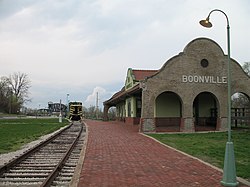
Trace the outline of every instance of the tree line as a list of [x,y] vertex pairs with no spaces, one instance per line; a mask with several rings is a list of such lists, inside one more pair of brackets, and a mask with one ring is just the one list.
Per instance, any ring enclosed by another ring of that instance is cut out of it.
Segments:
[[[88,107],[83,107],[83,110],[84,118],[89,119],[96,119],[100,120],[103,119],[104,115],[103,109],[102,111],[101,109],[94,107],[96,106],[89,106],[91,107],[86,108]],[[111,107],[108,112],[108,119],[111,120],[115,120],[116,116],[116,111],[115,107]]]
[[0,77],[0,112],[5,113],[16,114],[20,113],[21,108],[25,102],[30,101],[28,96],[29,92],[29,88],[31,87],[31,82],[29,79],[27,74],[19,72],[14,72],[16,73],[11,74],[8,76],[4,76]]

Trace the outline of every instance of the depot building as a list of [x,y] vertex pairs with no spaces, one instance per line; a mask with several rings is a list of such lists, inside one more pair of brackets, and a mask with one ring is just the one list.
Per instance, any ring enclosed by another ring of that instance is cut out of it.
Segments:
[[[108,111],[110,107],[116,107],[116,116],[117,120],[132,124],[139,124],[141,132],[156,132],[163,131],[192,132],[202,130],[213,130],[222,131],[227,130],[227,92],[228,94],[227,74],[228,56],[224,54],[222,48],[213,40],[206,38],[198,38],[187,44],[183,51],[169,59],[159,70],[142,70],[128,69],[124,87],[116,93],[108,100],[104,102],[104,118],[107,119]],[[239,63],[231,58],[231,93],[242,93],[249,97],[250,95],[250,78],[243,70]]]

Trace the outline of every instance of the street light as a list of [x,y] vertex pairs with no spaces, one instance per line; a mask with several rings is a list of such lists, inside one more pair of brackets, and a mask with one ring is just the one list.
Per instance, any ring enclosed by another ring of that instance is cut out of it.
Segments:
[[67,94],[67,105],[66,114],[67,112],[66,117],[68,115],[69,111],[69,94]]
[[228,58],[227,73],[228,79],[227,83],[228,91],[228,108],[227,112],[228,118],[227,117],[228,129],[228,140],[226,144],[225,156],[224,161],[223,178],[221,182],[222,185],[227,186],[235,186],[239,185],[236,179],[236,169],[235,165],[234,148],[233,143],[231,139],[231,76],[230,49],[230,31],[229,20],[226,14],[226,13],[221,10],[217,9],[211,10],[208,16],[205,20],[200,20],[200,24],[205,27],[210,28],[212,27],[212,24],[209,20],[211,13],[217,11],[217,12],[221,12],[226,17],[227,23],[227,38]]

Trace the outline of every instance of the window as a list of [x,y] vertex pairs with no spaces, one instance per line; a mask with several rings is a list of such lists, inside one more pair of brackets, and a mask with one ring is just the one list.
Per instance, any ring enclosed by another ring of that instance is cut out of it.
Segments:
[[200,63],[203,68],[204,68],[208,67],[209,63],[207,59],[202,59]]

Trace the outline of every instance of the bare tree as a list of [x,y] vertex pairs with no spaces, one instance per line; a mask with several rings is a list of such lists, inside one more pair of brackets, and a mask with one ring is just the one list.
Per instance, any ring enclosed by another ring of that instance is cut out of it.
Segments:
[[16,73],[14,73],[7,78],[7,81],[12,91],[12,111],[15,113],[17,113],[22,105],[29,100],[28,93],[29,95],[29,89],[31,86],[31,82],[29,79],[27,74],[18,72]]
[[245,62],[242,67],[245,72],[250,76],[250,62]]
[[97,115],[98,117],[98,119],[102,119],[103,117],[103,113],[100,109],[96,109],[96,108],[95,106],[91,106],[87,108],[85,107],[83,107],[84,117],[88,119],[97,119]]
[[110,120],[115,120],[116,118],[116,108],[115,107],[111,107],[108,112],[108,116]]
[[[246,95],[243,93],[238,93],[234,95],[232,99],[232,107],[237,108],[250,108],[250,102],[249,98],[250,96]],[[250,76],[250,62],[245,62],[242,67],[245,72]]]
[[232,102],[232,107],[235,108],[250,108],[250,104],[249,97],[246,95],[242,93],[237,93],[233,95]]
[[1,77],[0,82],[0,112],[7,112],[5,113],[9,112],[10,102],[9,103],[10,99],[10,94],[11,90],[8,86],[7,79],[6,77]]
[[95,118],[96,114],[95,106],[90,106],[87,110],[87,114],[88,118],[93,119]]

